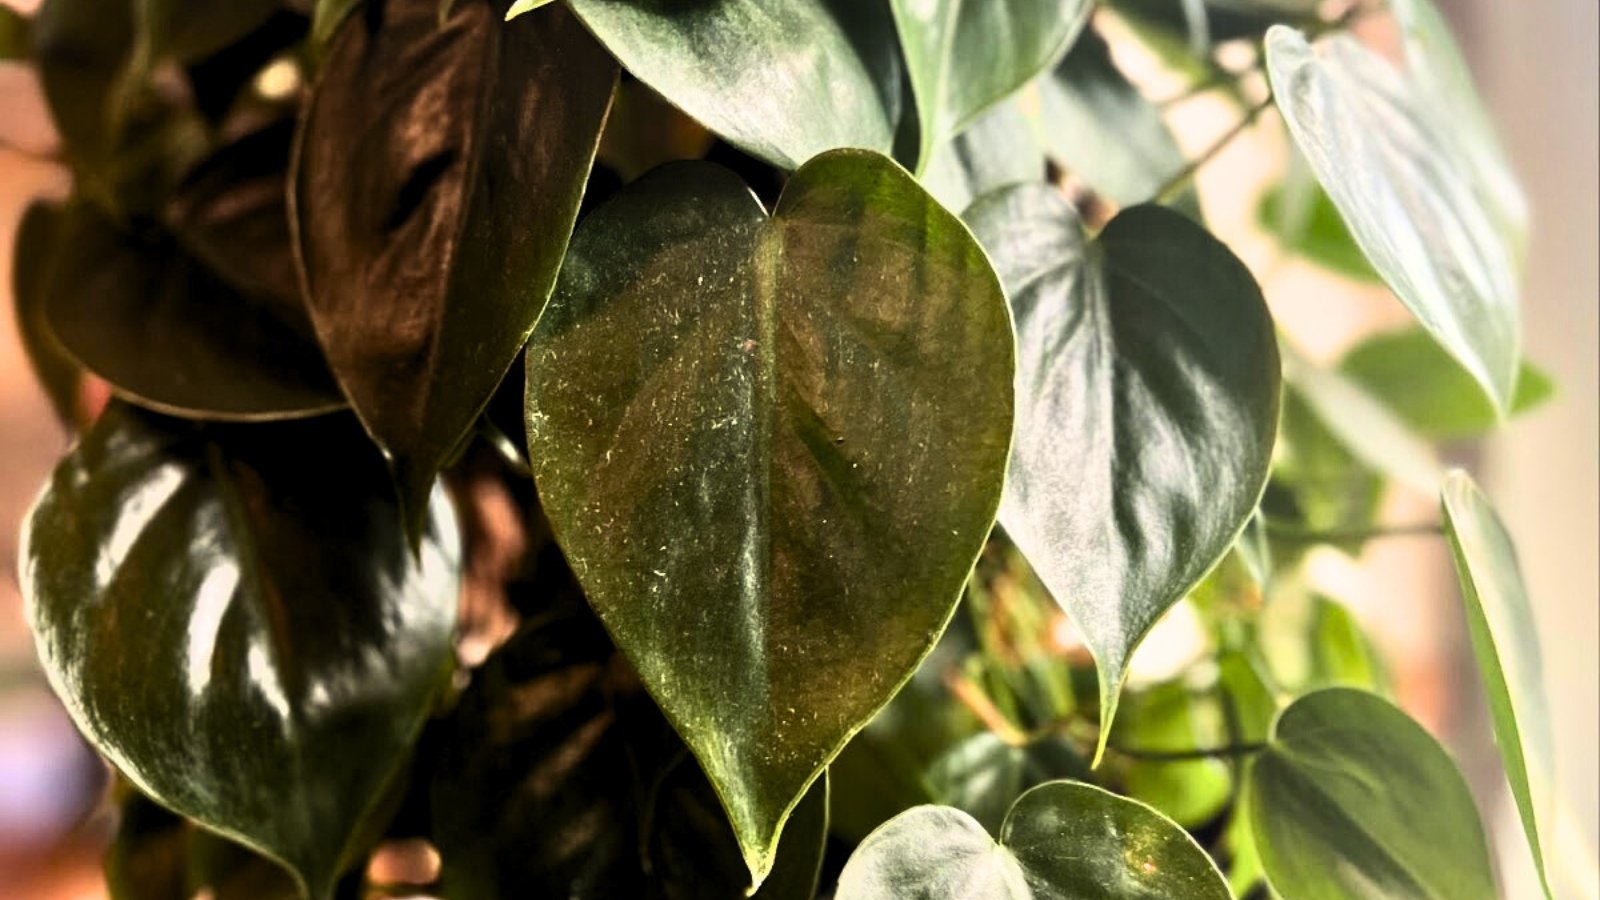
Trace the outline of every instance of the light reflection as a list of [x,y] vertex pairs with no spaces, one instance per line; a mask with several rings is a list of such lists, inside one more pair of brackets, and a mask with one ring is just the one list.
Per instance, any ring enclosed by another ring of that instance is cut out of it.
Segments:
[[215,647],[222,620],[240,581],[239,567],[229,559],[219,557],[214,568],[207,573],[198,590],[192,620],[188,631],[187,670],[188,683],[191,695],[198,697],[206,690],[209,684]]
[[165,463],[152,470],[145,482],[122,498],[116,520],[96,562],[95,577],[97,593],[109,586],[135,543],[158,513],[183,483],[186,471],[176,463]]

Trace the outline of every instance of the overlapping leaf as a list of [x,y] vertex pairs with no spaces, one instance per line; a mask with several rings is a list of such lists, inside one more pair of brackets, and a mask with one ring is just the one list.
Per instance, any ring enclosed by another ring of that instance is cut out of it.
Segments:
[[48,326],[45,309],[48,297],[50,265],[57,252],[57,244],[65,214],[60,206],[38,201],[25,211],[18,225],[14,243],[12,283],[16,325],[23,349],[59,420],[70,429],[76,428],[85,417],[79,395],[82,377],[81,368],[60,345]]
[[437,494],[416,556],[400,531],[397,505],[380,460],[352,421],[341,417],[267,426],[196,425],[113,404],[58,468],[27,523],[21,557],[27,611],[43,665],[77,725],[107,759],[160,803],[286,863],[314,900],[328,898],[334,878],[364,847],[366,818],[403,762],[451,663],[459,549],[454,520],[442,492]]
[[1386,701],[1355,689],[1332,688],[1305,695],[1281,713],[1268,747],[1249,767],[1247,794],[1256,847],[1269,882],[1279,895],[1306,900],[1345,900],[1352,897],[1482,900],[1496,896],[1485,837],[1467,784],[1448,754],[1418,725]]
[[1019,102],[1011,101],[996,106],[981,116],[959,135],[939,146],[928,163],[921,179],[925,186],[947,209],[960,213],[976,198],[1008,185],[1043,181],[1046,174],[1046,160],[1040,145],[1034,121],[1023,111]]
[[916,106],[919,125],[918,172],[923,170],[939,145],[974,121],[978,116],[1023,86],[1062,57],[1083,28],[1094,5],[1088,0],[889,0]]
[[1446,476],[1441,492],[1442,509],[1462,588],[1471,640],[1488,699],[1496,742],[1546,897],[1551,897],[1540,825],[1549,822],[1555,797],[1555,755],[1551,716],[1546,692],[1536,623],[1511,538],[1487,500],[1465,472],[1455,471]]
[[1279,108],[1298,146],[1374,268],[1435,339],[1465,367],[1502,414],[1512,406],[1519,364],[1520,321],[1516,302],[1523,236],[1505,210],[1503,192],[1490,186],[1510,182],[1510,176],[1489,162],[1492,152],[1476,148],[1483,136],[1457,130],[1461,118],[1413,76],[1409,78],[1347,36],[1333,37],[1314,50],[1296,30],[1276,26],[1266,38],[1267,68]]
[[1179,826],[1149,807],[1087,784],[1061,781],[1044,784],[1024,794],[1009,811],[996,842],[973,817],[949,807],[921,806],[894,818],[863,841],[844,868],[836,895],[839,900],[900,900],[909,896],[930,900],[1052,900],[1081,897],[1133,900],[1180,897],[1190,900],[1229,900],[1230,890],[1210,858]]
[[890,160],[866,151],[836,151],[814,159],[793,176],[770,217],[732,174],[703,162],[665,168],[625,188],[578,229],[554,300],[529,345],[527,401],[531,458],[546,511],[596,611],[717,787],[756,882],[766,874],[786,814],[846,740],[882,707],[927,654],[943,628],[994,518],[1011,434],[1012,343],[1003,295],[983,253],[961,224]]
[[485,0],[458,1],[441,26],[438,0],[372,0],[360,16],[349,18],[331,47],[304,120],[293,200],[312,318],[334,374],[368,430],[391,460],[409,518],[415,524],[434,476],[475,420],[531,331],[553,286],[593,158],[616,76],[615,65],[563,7],[553,6],[505,23],[500,8]]
[[1159,207],[1137,207],[1122,213],[1091,243],[1073,209],[1047,186],[1009,188],[975,203],[965,215],[996,264],[1009,293],[1018,338],[1016,439],[1000,517],[1007,531],[1078,626],[1100,667],[1102,736],[1108,735],[1128,658],[1151,626],[1222,558],[1252,515],[1266,479],[1277,422],[1280,368],[1270,316],[1252,276],[1227,249],[1191,220]]

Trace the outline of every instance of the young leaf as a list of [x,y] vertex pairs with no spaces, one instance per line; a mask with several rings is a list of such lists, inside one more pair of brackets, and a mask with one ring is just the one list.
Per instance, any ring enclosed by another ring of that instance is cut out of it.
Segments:
[[918,172],[924,169],[938,146],[1060,59],[1083,28],[1094,5],[1088,0],[889,0],[915,101],[919,124]]
[[361,16],[350,18],[332,45],[303,121],[292,202],[311,313],[330,365],[360,419],[391,461],[409,522],[415,523],[434,477],[474,422],[527,338],[549,296],[574,221],[617,75],[615,65],[560,5],[504,22],[489,0],[462,0],[441,26],[436,0],[373,0]]
[[1001,511],[1002,525],[1082,632],[1099,665],[1102,738],[1109,735],[1128,658],[1160,616],[1187,593],[1227,551],[1253,514],[1266,481],[1277,422],[1280,368],[1272,322],[1258,287],[1242,263],[1204,229],[1177,213],[1148,205],[1124,211],[1091,243],[1073,209],[1051,188],[1042,185],[1009,188],[974,203],[965,216],[995,262],[1009,293],[1018,339],[1016,439]]
[[838,147],[855,147],[890,153],[901,125],[903,68],[894,25],[886,0],[716,0],[691,4],[666,0],[568,0],[573,11],[628,71],[729,143],[780,169],[792,170],[816,154]]
[[1448,474],[1441,489],[1442,509],[1461,585],[1472,644],[1487,694],[1496,741],[1546,897],[1552,897],[1540,833],[1541,821],[1547,822],[1555,799],[1552,777],[1555,769],[1554,739],[1534,616],[1509,534],[1482,493],[1463,471]]
[[[581,594],[554,545],[539,560],[525,589],[538,605],[518,632],[474,673],[472,683],[439,729],[439,748],[431,779],[433,836],[443,859],[443,894],[457,900],[560,896],[572,900],[743,900],[749,881],[742,855],[710,784],[623,660]],[[786,827],[772,875],[753,900],[811,900],[827,828],[827,785],[818,778]]]
[[1149,807],[1084,783],[1061,781],[1043,784],[1020,797],[1007,815],[998,844],[971,816],[949,807],[921,806],[886,823],[859,845],[841,873],[836,900],[1024,900],[1081,897],[1133,900],[1177,896],[1190,900],[1230,900],[1229,888],[1208,855],[1179,826]]
[[1482,900],[1496,896],[1485,836],[1465,780],[1445,750],[1404,713],[1375,695],[1345,688],[1331,688],[1304,695],[1281,713],[1268,746],[1249,766],[1246,797],[1257,849],[1270,885],[1279,894],[1299,900],[1344,900],[1351,897]]
[[46,280],[43,315],[63,349],[120,395],[144,407],[183,417],[238,421],[262,421],[304,417],[328,412],[344,405],[298,304],[266,295],[247,295],[229,287],[160,228],[138,235],[123,231],[85,200],[69,204]]
[[1003,294],[982,251],[960,223],[889,159],[868,151],[840,150],[812,159],[791,178],[770,217],[732,173],[706,162],[667,166],[623,189],[578,229],[555,297],[528,347],[529,454],[548,515],[594,608],[718,788],[756,883],[765,877],[785,816],[822,769],[908,678],[939,637],[994,519],[1011,432],[1012,342]]
[[400,530],[397,506],[381,462],[355,424],[342,417],[267,426],[208,426],[167,419],[114,403],[58,468],[27,521],[20,561],[26,609],[44,668],[79,728],[100,753],[159,803],[285,863],[314,900],[327,900],[335,878],[362,848],[367,815],[402,764],[450,668],[460,553],[454,518],[442,492],[436,492],[421,549],[413,556]]
[[[1461,365],[1419,328],[1376,334],[1349,350],[1338,366],[1345,377],[1378,398],[1419,435],[1436,440],[1466,439],[1491,430],[1498,425],[1496,412]],[[1556,390],[1548,375],[1530,363],[1522,364],[1510,413],[1524,413],[1545,403]]]
[[[1105,39],[1094,29],[1089,27],[1054,71],[1039,81],[1042,133],[1047,153],[1119,207],[1153,200],[1168,179],[1184,168],[1187,161],[1158,109],[1116,67]],[[1188,201],[1198,210],[1198,201],[1191,196]]]
[[1480,153],[1470,150],[1474,135],[1458,133],[1454,119],[1443,116],[1430,94],[1349,37],[1334,37],[1314,50],[1296,30],[1275,26],[1266,37],[1267,68],[1277,102],[1292,136],[1372,265],[1435,339],[1469,371],[1501,414],[1511,408],[1519,362],[1520,324],[1516,302],[1522,237],[1509,227],[1497,202],[1484,195]]

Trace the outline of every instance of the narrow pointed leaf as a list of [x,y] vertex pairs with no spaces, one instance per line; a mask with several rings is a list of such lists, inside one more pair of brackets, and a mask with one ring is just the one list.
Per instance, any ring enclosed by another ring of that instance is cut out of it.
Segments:
[[1054,64],[1066,52],[1085,25],[1094,5],[1086,0],[889,0],[915,101],[919,124],[918,170],[922,171],[938,146]]
[[366,428],[391,460],[410,522],[415,523],[435,475],[475,421],[531,331],[552,289],[595,152],[616,76],[616,66],[560,5],[502,23],[502,10],[486,0],[462,0],[441,26],[436,0],[373,0],[361,15],[350,18],[331,47],[303,123],[293,201],[311,314],[331,367]]
[[1502,414],[1512,406],[1519,364],[1520,324],[1517,302],[1522,236],[1507,222],[1497,193],[1490,193],[1473,135],[1457,131],[1457,119],[1445,114],[1429,90],[1347,36],[1334,37],[1313,49],[1296,30],[1275,26],[1266,37],[1267,69],[1278,105],[1293,138],[1372,265],[1431,335],[1465,367]]
[[328,412],[344,405],[298,303],[266,294],[248,295],[229,286],[162,228],[133,233],[119,228],[86,201],[69,205],[47,277],[43,311],[50,329],[63,349],[120,395],[142,406],[183,417],[240,421],[261,421],[304,417]]
[[902,67],[894,24],[886,3],[855,0],[706,0],[689,4],[670,0],[568,0],[573,11],[628,71],[729,143],[779,169],[794,170],[815,154],[838,147],[859,147],[886,153],[893,151],[902,116]]
[[1303,696],[1281,713],[1268,748],[1250,763],[1246,796],[1257,850],[1271,887],[1280,895],[1301,900],[1345,900],[1352,897],[1381,897],[1396,900],[1487,900],[1496,896],[1484,833],[1465,779],[1444,749],[1407,715],[1375,695],[1346,688],[1330,688]]
[[1010,188],[980,200],[965,214],[1008,288],[1018,339],[1016,437],[1000,520],[1056,599],[1075,621],[1099,666],[1101,735],[1108,736],[1128,658],[1160,616],[1187,593],[1227,551],[1253,514],[1265,483],[1277,424],[1280,366],[1270,316],[1254,279],[1226,247],[1179,213],[1147,205],[1124,211],[1091,243],[1073,209],[1048,186]]
[[1510,536],[1483,494],[1463,471],[1454,471],[1446,477],[1442,490],[1442,509],[1462,588],[1470,636],[1487,695],[1496,742],[1546,897],[1551,895],[1540,825],[1550,821],[1556,798],[1553,777],[1556,764],[1550,707],[1545,691],[1543,667],[1535,618]]
[[1011,431],[1012,344],[1003,295],[981,250],[960,223],[889,159],[865,150],[825,153],[794,174],[770,217],[732,173],[707,163],[687,163],[656,170],[592,213],[575,236],[559,288],[528,349],[528,432],[535,476],[550,519],[596,611],[717,787],[756,882],[766,874],[783,819],[829,760],[888,701],[938,639],[994,519]]
[[1044,900],[1090,897],[1112,900],[1151,900],[1180,897],[1190,900],[1230,900],[1228,886],[1205,851],[1177,825],[1150,807],[1086,784],[1060,781],[1043,784],[1020,797],[1007,815],[998,844],[970,815],[948,807],[920,806],[893,819],[864,840],[844,867],[836,896],[840,900]]
[[26,608],[45,670],[80,730],[109,761],[161,804],[285,863],[315,900],[326,900],[336,876],[363,847],[365,819],[403,762],[451,665],[459,548],[455,524],[443,492],[436,493],[418,555],[409,550],[384,467],[354,423],[343,417],[269,426],[196,425],[113,404],[59,467],[28,519],[21,556]]

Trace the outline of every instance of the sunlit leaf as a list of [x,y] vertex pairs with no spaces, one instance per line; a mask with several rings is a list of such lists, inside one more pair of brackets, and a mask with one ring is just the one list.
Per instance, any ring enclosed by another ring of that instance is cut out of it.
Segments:
[[1247,794],[1256,847],[1269,882],[1277,893],[1296,900],[1346,900],[1353,897],[1477,900],[1496,897],[1485,836],[1465,780],[1447,753],[1421,727],[1380,697],[1348,688],[1331,688],[1304,695],[1281,714],[1268,747],[1249,766]]
[[1016,438],[1000,520],[1056,599],[1072,616],[1099,665],[1102,736],[1108,735],[1130,655],[1159,617],[1188,592],[1227,551],[1254,512],[1266,479],[1277,424],[1280,366],[1270,317],[1254,279],[1228,249],[1191,220],[1160,207],[1142,206],[1122,212],[1091,242],[1075,213],[1052,188],[1042,186],[1009,188],[976,202],[965,214],[1007,285],[1018,338]]
[[770,216],[731,172],[700,162],[663,168],[623,189],[578,229],[557,292],[528,349],[528,432],[535,477],[551,521],[596,611],[718,788],[756,882],[765,875],[786,814],[841,746],[888,701],[938,639],[994,518],[1010,439],[1012,344],[1003,295],[984,254],[962,225],[890,160],[866,150],[821,155],[793,175]]
[[1462,588],[1470,636],[1487,695],[1496,741],[1546,897],[1551,897],[1540,825],[1550,821],[1555,798],[1555,753],[1550,706],[1545,692],[1544,675],[1536,623],[1510,535],[1482,493],[1464,472],[1454,471],[1447,476],[1441,489],[1442,509]]
[[327,900],[334,880],[371,838],[367,818],[403,762],[451,666],[459,550],[455,519],[439,491],[417,556],[401,534],[398,509],[381,461],[353,422],[341,417],[267,426],[196,425],[113,404],[61,464],[28,519],[21,554],[22,586],[39,656],[57,693],[90,743],[146,793],[169,807],[288,865],[314,900]]
[[472,425],[526,340],[550,294],[574,222],[616,77],[615,65],[562,6],[553,6],[506,23],[488,0],[460,1],[441,25],[436,0],[373,0],[361,16],[351,17],[331,46],[304,120],[292,199],[313,321],[333,372],[362,422],[390,459],[413,528],[434,477]]

